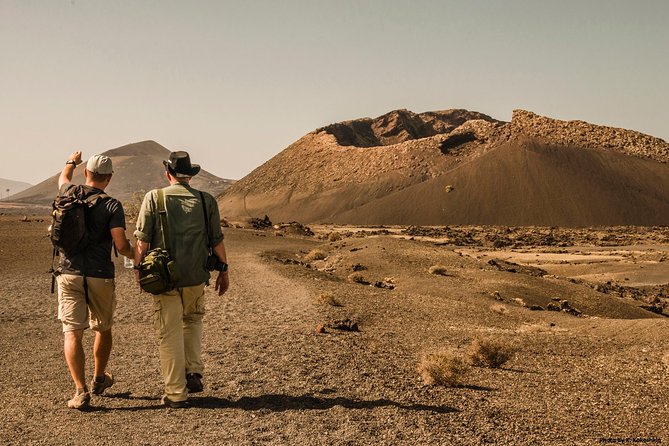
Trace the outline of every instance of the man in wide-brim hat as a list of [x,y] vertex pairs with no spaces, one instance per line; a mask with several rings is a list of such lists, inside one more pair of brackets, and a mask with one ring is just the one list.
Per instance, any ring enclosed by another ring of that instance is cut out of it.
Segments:
[[191,178],[200,172],[200,166],[191,162],[189,154],[184,151],[170,152],[168,160],[163,161],[168,186],[161,189],[166,213],[166,229],[162,227],[159,215],[158,190],[152,190],[145,195],[136,223],[137,248],[135,254],[135,266],[139,263],[149,249],[158,248],[167,249],[177,264],[180,274],[174,290],[153,296],[154,326],[159,339],[160,364],[165,386],[165,394],[161,402],[167,406],[175,408],[185,407],[189,393],[201,392],[203,388],[202,379],[204,367],[201,357],[202,321],[205,311],[205,287],[210,278],[208,264],[211,249],[215,265],[209,265],[219,271],[215,284],[219,296],[225,293],[229,285],[226,253],[220,223],[220,215],[216,200],[209,193],[197,190],[189,185]]

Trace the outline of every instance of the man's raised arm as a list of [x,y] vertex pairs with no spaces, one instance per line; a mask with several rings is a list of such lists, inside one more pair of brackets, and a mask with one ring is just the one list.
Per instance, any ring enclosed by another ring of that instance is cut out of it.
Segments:
[[69,156],[67,161],[59,177],[58,182],[58,186],[60,190],[63,184],[70,183],[72,179],[73,174],[76,167],[78,165],[82,162],[81,158],[82,152],[80,151],[75,151]]

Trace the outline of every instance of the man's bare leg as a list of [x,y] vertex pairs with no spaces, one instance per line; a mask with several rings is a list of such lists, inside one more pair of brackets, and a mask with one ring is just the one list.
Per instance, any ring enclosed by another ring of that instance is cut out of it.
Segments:
[[108,330],[100,332],[95,332],[95,338],[93,351],[94,357],[94,377],[100,377],[104,376],[112,348],[112,332],[111,328]]
[[64,352],[67,364],[71,375],[77,389],[86,389],[85,370],[85,356],[82,343],[84,329],[80,330],[69,331],[64,333]]

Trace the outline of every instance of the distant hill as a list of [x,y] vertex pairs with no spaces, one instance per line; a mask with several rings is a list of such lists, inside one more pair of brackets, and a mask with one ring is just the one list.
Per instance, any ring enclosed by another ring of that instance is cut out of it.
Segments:
[[31,187],[32,185],[28,183],[24,182],[0,178],[0,196],[5,199],[11,196]]
[[[154,141],[145,141],[126,145],[102,153],[112,158],[114,169],[114,174],[111,182],[106,192],[123,202],[132,199],[134,193],[149,190],[167,185],[164,175],[164,168],[162,161],[168,158],[170,151]],[[60,171],[51,177],[32,187],[12,197],[12,201],[33,204],[50,204],[57,192],[57,183]],[[194,177],[191,183],[195,188],[209,192],[215,196],[219,195],[235,181],[222,179],[208,172],[203,168],[198,175]],[[74,183],[83,184],[85,163],[92,153],[84,153],[84,163],[76,168],[73,178]],[[194,163],[198,163],[197,154],[191,154],[191,158]]]
[[514,111],[511,122],[503,122],[477,112],[457,109],[416,114],[407,110],[398,110],[374,119],[366,118],[329,125],[309,133],[225,191],[219,201],[223,214],[230,219],[269,216],[273,221],[328,222],[344,224],[413,224],[430,225],[463,224],[576,226],[621,225],[662,225],[669,221],[669,144],[660,139],[634,131],[590,124],[582,121],[559,121],[522,110]]

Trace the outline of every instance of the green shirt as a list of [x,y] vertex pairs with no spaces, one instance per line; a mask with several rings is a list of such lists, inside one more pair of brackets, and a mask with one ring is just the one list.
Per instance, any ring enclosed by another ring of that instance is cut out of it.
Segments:
[[[192,286],[204,283],[211,277],[206,267],[206,262],[208,255],[208,245],[217,246],[224,238],[221,230],[219,208],[213,196],[206,192],[202,192],[206,203],[206,209],[209,219],[210,245],[208,241],[200,192],[183,182],[163,188],[167,218],[168,250],[180,269],[181,279],[177,282],[176,287]],[[157,190],[153,190],[145,194],[138,217],[134,234],[137,239],[150,244],[150,249],[164,247],[157,202]]]

